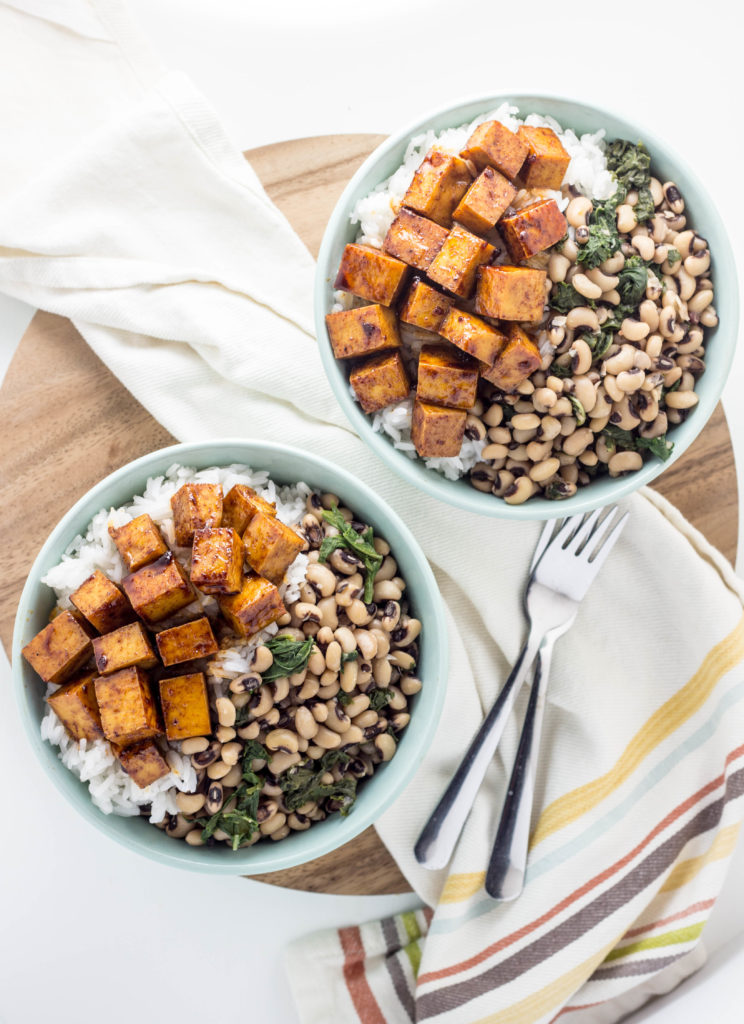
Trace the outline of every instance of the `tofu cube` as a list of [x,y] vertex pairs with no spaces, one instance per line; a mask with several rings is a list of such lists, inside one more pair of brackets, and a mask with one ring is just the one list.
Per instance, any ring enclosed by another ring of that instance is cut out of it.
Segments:
[[97,673],[85,670],[45,699],[53,709],[72,738],[78,742],[83,739],[90,742],[103,738],[104,734],[101,723],[101,719],[96,698],[94,681]]
[[406,398],[410,390],[410,383],[400,353],[396,351],[390,355],[384,354],[370,358],[355,369],[350,375],[350,383],[365,413],[372,413]]
[[426,272],[446,239],[448,233],[447,229],[430,220],[402,208],[390,227],[383,242],[383,250],[421,271]]
[[520,262],[546,249],[560,241],[567,234],[567,222],[553,199],[539,201],[522,208],[512,215],[501,219],[499,226],[511,258],[515,262]]
[[383,350],[401,347],[397,319],[393,311],[378,304],[327,314],[325,319],[333,352],[336,359],[341,359],[369,355]]
[[481,376],[506,392],[512,391],[542,365],[538,346],[522,328],[515,324],[510,324],[508,328],[507,342],[490,369],[486,367],[481,367]]
[[252,574],[244,577],[242,589],[237,595],[217,596],[221,612],[234,631],[244,637],[248,637],[281,617],[286,611],[278,590],[270,581],[260,576]]
[[464,355],[456,348],[451,345],[424,345],[421,349],[418,366],[417,399],[421,402],[453,408],[469,410],[475,403],[477,395],[478,371],[478,364]]
[[412,282],[399,313],[399,317],[401,321],[431,332],[438,332],[445,317],[454,304],[454,300],[424,282],[416,276]]
[[539,322],[544,316],[546,271],[537,269],[501,265],[497,267],[483,267],[479,273],[475,302],[475,311],[481,315],[504,320],[526,322]]
[[193,673],[171,678],[161,679],[159,685],[166,737],[171,741],[181,740],[198,736],[208,736],[211,730],[207,686],[203,673]]
[[564,148],[555,132],[550,127],[536,127],[523,125],[518,129],[517,136],[528,146],[528,153],[519,175],[520,181],[526,188],[560,189],[571,158]]
[[216,653],[219,648],[207,616],[158,632],[155,638],[163,665],[169,666],[209,656]]
[[491,230],[515,197],[517,190],[506,177],[492,167],[486,167],[472,184],[455,210],[453,216],[455,220],[474,232],[483,234]]
[[23,656],[46,683],[62,683],[71,677],[88,659],[92,652],[91,639],[77,615],[69,611],[62,611],[22,649]]
[[99,633],[107,633],[118,628],[134,619],[134,612],[122,591],[101,572],[97,570],[86,579],[77,590],[70,595],[71,602],[77,609]]
[[169,774],[170,769],[161,752],[155,743],[148,739],[123,747],[112,744],[113,750],[123,770],[135,783],[139,787],[143,789]]
[[128,571],[133,572],[165,554],[168,548],[158,528],[148,514],[144,514],[137,517],[128,523],[118,528],[109,526],[108,531]]
[[440,334],[462,351],[481,362],[492,365],[498,353],[506,342],[506,335],[479,318],[455,307],[446,317],[440,329]]
[[416,400],[414,404],[411,431],[412,440],[418,454],[423,457],[451,457],[459,454],[463,438],[467,413],[463,410],[449,409]]
[[268,515],[276,515],[276,503],[270,503],[257,494],[254,489],[246,485],[237,484],[233,486],[223,500],[223,506],[222,527],[230,527],[242,535],[250,520],[256,512],[261,511]]
[[173,512],[176,544],[182,547],[191,545],[195,531],[209,526],[220,527],[222,519],[223,491],[221,485],[205,483],[189,483],[183,485],[169,501]]
[[95,690],[104,734],[107,739],[123,746],[156,736],[161,733],[157,712],[146,673],[141,667],[136,666],[121,670],[111,675],[95,678]]
[[491,260],[495,252],[494,247],[481,238],[459,225],[454,225],[442,247],[430,266],[428,272],[430,279],[461,298],[468,298],[474,289],[478,268]]
[[[245,554],[241,538],[234,528],[221,527],[197,530],[194,536],[190,577],[193,584],[205,593],[212,594],[222,593],[227,594],[239,592],[242,582],[242,573]],[[273,510],[268,518],[273,518],[275,514]]]
[[144,669],[155,667],[158,661],[147,634],[141,622],[133,622],[103,636],[93,638],[92,642],[98,675],[107,675],[128,667],[138,665]]
[[513,179],[519,172],[528,154],[528,148],[525,142],[498,121],[487,121],[478,126],[471,135],[461,156],[471,161],[481,170],[490,165],[508,178]]
[[259,512],[250,522],[243,536],[243,542],[248,563],[254,571],[276,584],[281,583],[285,572],[304,545],[304,540],[293,530],[275,517],[268,517]]
[[391,306],[402,290],[409,268],[405,263],[371,246],[349,244],[345,247],[334,287],[351,293],[371,302]]
[[122,581],[122,585],[136,613],[148,623],[152,624],[166,618],[192,602],[195,598],[195,593],[182,567],[171,551],[156,561],[125,577]]
[[469,187],[472,177],[466,163],[458,157],[444,152],[434,147],[428,153],[414,175],[412,182],[402,200],[402,205],[430,219],[438,224],[449,227],[451,223],[453,211]]

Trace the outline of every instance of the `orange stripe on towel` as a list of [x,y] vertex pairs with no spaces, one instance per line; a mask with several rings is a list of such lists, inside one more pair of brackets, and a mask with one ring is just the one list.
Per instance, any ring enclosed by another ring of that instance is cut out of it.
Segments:
[[339,938],[344,955],[343,975],[354,1007],[362,1024],[387,1024],[367,980],[365,970],[365,952],[359,927],[346,927],[339,930]]

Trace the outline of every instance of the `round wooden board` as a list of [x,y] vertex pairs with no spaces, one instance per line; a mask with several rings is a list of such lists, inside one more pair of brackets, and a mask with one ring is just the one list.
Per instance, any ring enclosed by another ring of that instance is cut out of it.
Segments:
[[[65,511],[101,478],[127,462],[174,441],[95,356],[69,321],[42,311],[35,316],[19,346],[0,391],[0,433],[4,438],[0,460],[0,515],[6,542],[0,550],[0,636],[9,654],[16,606],[26,575],[41,544]],[[329,214],[348,179],[383,136],[349,135],[302,139],[263,147],[246,154],[270,195],[315,255]],[[694,446],[653,485],[681,510],[733,563],[736,554],[738,511],[733,450],[723,411],[719,406]],[[410,888],[371,827],[340,850],[295,869],[259,876],[260,880],[288,887],[327,893],[374,894],[405,892]]]

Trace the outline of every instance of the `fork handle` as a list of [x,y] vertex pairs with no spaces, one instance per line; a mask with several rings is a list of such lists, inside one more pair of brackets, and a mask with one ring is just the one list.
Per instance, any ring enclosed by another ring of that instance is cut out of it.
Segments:
[[531,631],[527,641],[520,654],[496,701],[476,734],[450,783],[423,829],[414,848],[415,857],[419,864],[430,869],[444,868],[448,864],[481,784],[493,757],[519,690],[535,658],[542,636]]

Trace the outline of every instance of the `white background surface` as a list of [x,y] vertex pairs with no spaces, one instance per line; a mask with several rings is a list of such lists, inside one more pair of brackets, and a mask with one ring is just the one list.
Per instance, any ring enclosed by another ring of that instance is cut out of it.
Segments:
[[[430,109],[466,96],[499,91],[558,92],[621,111],[629,118],[654,125],[703,177],[726,219],[741,264],[742,204],[730,198],[744,162],[734,99],[740,100],[740,35],[723,2],[644,6],[643,13],[614,5],[571,7],[564,22],[555,3],[532,0],[526,28],[518,7],[479,0],[457,5],[440,0],[363,3],[296,2],[260,5],[231,0],[132,0],[132,8],[166,65],[186,71],[207,96],[242,149],[294,137],[341,132],[389,132]],[[216,879],[168,870],[120,850],[84,823],[60,800],[29,754],[12,702],[7,661],[0,661],[0,771],[4,780],[2,864],[0,895],[0,1024],[36,1024],[54,1015],[58,1023],[178,1019],[188,1024],[228,1016],[274,1024],[295,1024],[296,1018],[282,972],[281,954],[289,939],[325,926],[355,923],[414,905],[414,897],[335,897],[300,894],[238,879]],[[744,852],[740,846],[727,886],[704,936],[713,954],[709,967],[676,993],[640,1015],[656,1024],[742,1020],[738,981],[744,969],[743,915]],[[0,296],[0,375],[4,371],[33,311]],[[724,399],[737,450],[741,494],[744,450],[744,360],[739,357]]]

